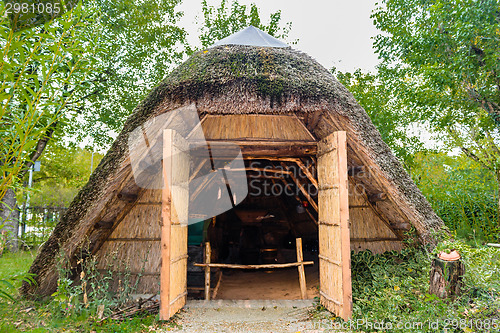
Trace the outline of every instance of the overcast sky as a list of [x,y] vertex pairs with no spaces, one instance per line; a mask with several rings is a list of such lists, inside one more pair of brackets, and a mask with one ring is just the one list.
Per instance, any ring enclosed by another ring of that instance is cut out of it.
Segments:
[[[289,42],[299,38],[299,43],[293,47],[307,53],[316,59],[324,66],[329,69],[334,66],[343,71],[352,71],[357,68],[365,70],[373,70],[378,61],[372,49],[373,40],[370,38],[378,34],[370,17],[371,12],[375,6],[375,1],[369,0],[238,0],[242,4],[256,3],[261,10],[261,17],[267,22],[270,13],[281,10],[283,22],[292,22],[292,30],[289,37]],[[190,42],[199,46],[198,35],[198,27],[195,23],[195,18],[201,16],[201,0],[184,0],[179,9],[185,13],[181,23],[190,34]],[[207,0],[210,5],[218,5],[221,0]],[[228,0],[229,4],[233,0]]]

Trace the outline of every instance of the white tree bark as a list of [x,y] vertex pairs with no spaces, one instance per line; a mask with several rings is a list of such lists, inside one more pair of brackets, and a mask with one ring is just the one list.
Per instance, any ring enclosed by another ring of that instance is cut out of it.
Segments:
[[0,229],[2,233],[2,241],[6,240],[5,248],[9,250],[14,252],[18,250],[18,240],[19,218],[19,210],[17,204],[15,193],[12,189],[8,189],[0,203]]

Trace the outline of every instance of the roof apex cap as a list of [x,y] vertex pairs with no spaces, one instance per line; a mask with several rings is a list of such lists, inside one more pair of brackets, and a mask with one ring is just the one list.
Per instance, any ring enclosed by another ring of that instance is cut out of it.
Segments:
[[215,43],[208,48],[224,45],[245,45],[250,46],[269,47],[286,48],[290,46],[265,32],[253,26],[250,26],[225,38]]

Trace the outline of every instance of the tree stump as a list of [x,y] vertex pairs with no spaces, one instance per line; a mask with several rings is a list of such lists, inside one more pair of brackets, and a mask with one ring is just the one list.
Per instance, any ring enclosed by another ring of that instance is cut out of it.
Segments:
[[437,258],[432,261],[430,276],[430,284],[429,293],[437,295],[439,298],[444,299],[449,298],[454,299],[460,295],[463,282],[463,277],[465,270],[465,268],[461,260],[448,261]]

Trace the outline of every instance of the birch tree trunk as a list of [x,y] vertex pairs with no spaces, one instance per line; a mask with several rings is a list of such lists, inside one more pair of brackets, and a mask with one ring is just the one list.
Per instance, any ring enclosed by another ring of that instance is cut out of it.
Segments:
[[0,203],[0,228],[2,235],[2,242],[7,241],[1,246],[14,252],[18,250],[18,240],[19,218],[19,212],[16,199],[15,192],[9,188],[6,192],[3,198]]

